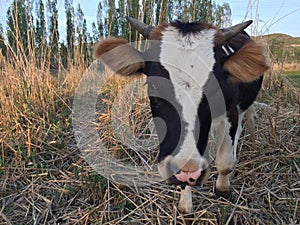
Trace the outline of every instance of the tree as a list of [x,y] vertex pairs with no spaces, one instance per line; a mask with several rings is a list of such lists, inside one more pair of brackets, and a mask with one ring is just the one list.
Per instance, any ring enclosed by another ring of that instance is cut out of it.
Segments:
[[46,41],[46,23],[45,18],[44,5],[42,0],[39,0],[38,4],[37,5],[37,10],[36,14],[37,16],[36,21],[35,34],[35,38],[36,44],[37,46],[41,45],[45,45]]
[[[100,1],[98,5],[97,12],[97,23],[98,37],[94,40],[99,40],[99,38],[104,37],[108,35],[107,26],[105,25],[105,21],[107,21],[107,19],[105,19],[104,7],[105,6],[107,5],[107,4],[106,0],[104,1]],[[103,6],[102,2],[105,4],[104,6]],[[95,34],[96,32],[94,31],[93,33]]]
[[74,15],[74,9],[72,4],[73,4],[72,0],[65,0],[65,10],[67,23],[66,21],[67,28],[66,35],[67,44],[67,48],[69,55],[70,60],[74,59],[74,40],[75,34]]
[[93,36],[95,34],[91,35],[90,33],[87,33],[88,45],[87,44],[88,48],[88,54],[89,62],[91,62],[93,58],[94,52],[94,46],[95,40]]
[[87,56],[87,26],[86,21],[84,17],[84,14],[80,6],[80,4],[78,4],[76,16],[76,26],[77,44],[77,48],[78,56],[80,57],[75,57],[79,60],[78,61],[79,64],[86,63],[88,57]]
[[91,61],[90,54],[88,47],[88,37],[89,35],[87,31],[87,24],[86,19],[84,19],[83,26],[83,47],[82,52],[83,50],[84,61],[86,64],[90,62]]
[[96,26],[96,24],[94,21],[92,24],[92,35],[91,39],[92,37],[92,42],[96,42],[99,41],[100,37],[100,35],[99,31]]
[[129,33],[128,30],[128,24],[125,18],[126,12],[125,14],[126,7],[125,0],[120,0],[119,3],[118,8],[119,6],[118,10],[119,16],[118,24],[119,22],[119,36],[126,38],[128,38]]
[[46,60],[42,60],[47,54],[47,48],[46,43],[47,45],[46,36],[46,24],[45,17],[44,4],[42,0],[39,0],[39,2],[37,2],[36,8],[37,8],[36,12],[37,18],[36,17],[35,37],[36,59],[37,65],[39,68],[43,68]]
[[76,21],[77,27],[76,25],[77,41],[79,53],[81,55],[83,51],[82,52],[83,42],[83,34],[84,20],[84,14],[80,6],[80,4],[78,4],[76,16]]
[[60,60],[59,59],[60,55],[59,50],[59,40],[58,21],[58,17],[57,0],[48,0],[47,4],[48,8],[49,28],[49,35],[50,55],[50,68],[53,69],[59,69],[59,64]]
[[155,16],[154,25],[157,25],[161,23],[170,22],[174,17],[174,8],[176,4],[182,6],[182,0],[179,0],[175,2],[171,0],[154,0],[153,10],[156,9],[155,12]]
[[175,14],[174,12],[175,17],[172,18],[172,20],[177,19],[183,21],[195,21],[196,19],[196,18],[195,14],[198,8],[198,4],[199,4],[198,0],[190,2],[191,1],[185,0],[179,0],[176,5],[176,2],[175,5]]
[[108,24],[107,22],[108,30],[108,35],[113,36],[117,36],[118,34],[118,14],[115,5],[115,1],[113,0],[109,0],[108,3]]
[[152,1],[143,0],[142,3],[143,7],[143,11],[142,14],[143,18],[142,19],[144,23],[151,25],[153,25],[154,21],[154,1],[150,0]]
[[4,36],[1,22],[0,24],[0,54],[2,54],[2,56],[6,56],[6,50],[7,52]]
[[28,38],[27,33],[29,28],[28,26],[28,22],[27,18],[28,14],[27,8],[25,4],[25,1],[19,0],[14,0],[12,4],[10,6],[7,12],[7,23],[8,27],[7,34],[8,41],[11,48],[17,56],[24,55],[22,54],[28,55]]
[[212,0],[200,0],[199,3],[198,14],[196,14],[196,20],[205,21],[203,22],[213,23],[214,18],[213,15],[214,4]]
[[[130,16],[136,18],[140,18],[139,15],[139,8],[140,10],[139,4],[139,0],[127,0],[127,12],[130,12]],[[132,26],[131,28],[129,38],[129,42],[135,41],[138,40],[139,34]]]
[[222,23],[221,23],[220,27],[227,27],[232,25],[231,17],[232,15],[231,9],[229,4],[228,3],[224,3],[222,7],[223,9],[222,20],[221,18]]
[[25,0],[23,1],[26,3],[28,15],[27,13],[27,28],[28,26],[27,34],[27,38],[28,42],[27,49],[28,52],[30,57],[26,58],[30,61],[31,60],[35,60],[35,50],[34,52],[35,46],[35,33],[34,22],[34,18],[32,13],[33,11],[33,7],[30,0],[25,1]]
[[60,54],[61,62],[64,68],[67,68],[68,64],[68,51],[66,46],[65,43],[61,42],[63,43],[60,43]]
[[171,19],[178,19],[184,21],[201,21],[213,24],[218,27],[223,27],[231,25],[231,9],[228,3],[224,3],[223,5],[216,4],[213,0],[178,0],[173,7],[174,13],[170,13],[176,15]]

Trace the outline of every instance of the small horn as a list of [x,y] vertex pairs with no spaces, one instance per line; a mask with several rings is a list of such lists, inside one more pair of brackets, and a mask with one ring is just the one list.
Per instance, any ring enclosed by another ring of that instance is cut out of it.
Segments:
[[233,26],[227,28],[223,28],[222,30],[224,35],[225,41],[226,41],[232,38],[248,27],[253,21],[251,20],[249,20]]
[[127,21],[134,27],[136,28],[138,32],[142,34],[145,38],[148,38],[150,34],[150,33],[154,27],[146,24],[134,18],[127,16],[126,17]]

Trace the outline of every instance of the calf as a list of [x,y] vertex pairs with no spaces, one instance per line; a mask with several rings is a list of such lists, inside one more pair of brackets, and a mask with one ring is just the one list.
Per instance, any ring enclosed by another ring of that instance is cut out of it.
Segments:
[[96,56],[101,58],[104,63],[118,73],[127,76],[138,73],[143,73],[147,75],[148,93],[153,118],[159,117],[161,120],[154,120],[160,144],[160,149],[158,159],[158,170],[162,178],[166,180],[171,184],[180,185],[182,189],[179,205],[180,210],[187,213],[192,212],[192,205],[191,186],[199,186],[205,181],[209,174],[209,163],[207,153],[209,131],[215,130],[218,138],[218,146],[216,156],[216,166],[218,173],[216,184],[216,192],[220,195],[227,195],[230,191],[229,175],[235,165],[237,144],[241,133],[241,123],[246,110],[252,105],[261,87],[264,72],[269,68],[264,52],[264,48],[252,40],[244,30],[253,21],[248,21],[229,28],[219,29],[210,24],[201,22],[185,23],[178,21],[160,25],[156,28],[147,25],[131,17],[126,17],[129,22],[150,41],[150,47],[145,52],[141,52],[132,47],[124,40],[120,38],[109,38],[100,42],[96,48]]

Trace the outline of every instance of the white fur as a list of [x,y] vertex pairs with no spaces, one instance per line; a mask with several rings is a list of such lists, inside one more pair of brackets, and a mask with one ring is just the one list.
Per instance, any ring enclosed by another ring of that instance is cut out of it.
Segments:
[[210,129],[211,134],[213,132],[219,132],[219,130],[217,130],[221,127],[219,127],[221,123],[225,121],[227,118],[226,119],[226,114],[224,114],[218,117],[214,118],[213,118],[211,126],[211,131]]
[[199,168],[206,161],[199,153],[196,147],[196,141],[193,132],[194,132],[197,115],[197,110],[203,95],[203,87],[208,79],[215,63],[214,52],[213,53],[215,29],[204,30],[197,35],[189,34],[184,37],[180,34],[176,28],[170,26],[163,32],[160,57],[161,63],[169,73],[171,82],[173,83],[176,99],[182,107],[182,118],[187,124],[187,133],[177,155],[174,158],[176,164],[182,167],[190,159],[200,162]]
[[218,126],[216,130],[217,134],[218,146],[216,157],[216,166],[219,174],[217,179],[216,186],[219,191],[228,191],[230,188],[229,174],[226,173],[229,172],[233,169],[235,162],[235,158],[233,150],[232,139],[230,135],[230,129],[231,125],[229,122],[227,117],[222,117],[223,119],[218,125]]
[[232,170],[234,163],[235,159],[234,157],[233,150],[232,139],[230,135],[230,129],[231,125],[228,120],[226,116],[223,121],[219,124],[217,131],[218,141],[218,148],[216,156],[216,166],[219,172],[226,170],[231,168]]
[[216,166],[219,173],[216,185],[219,191],[228,191],[230,187],[229,174],[224,174],[224,170],[229,172],[233,169],[236,160],[237,148],[238,143],[242,130],[242,122],[245,112],[243,112],[238,114],[238,125],[236,133],[234,139],[234,145],[232,145],[232,139],[230,135],[230,129],[231,125],[229,122],[227,117],[223,116],[219,117],[212,122],[213,126],[212,127],[216,130],[218,138],[218,148],[216,158]]
[[[173,161],[174,157],[172,155],[168,155],[165,159],[158,163],[157,167],[158,169],[158,171],[160,175],[163,180],[167,180],[172,174],[169,174],[174,171],[169,171],[170,167],[169,169],[170,162]],[[176,172],[175,170],[174,172]]]
[[181,190],[180,198],[178,208],[181,212],[186,213],[192,213],[193,209],[192,197],[191,186],[185,186],[185,188]]
[[245,113],[246,112],[243,112],[239,114],[238,119],[238,125],[237,130],[235,135],[234,146],[234,157],[236,160],[237,154],[237,147],[238,143],[242,130],[242,121],[244,117]]

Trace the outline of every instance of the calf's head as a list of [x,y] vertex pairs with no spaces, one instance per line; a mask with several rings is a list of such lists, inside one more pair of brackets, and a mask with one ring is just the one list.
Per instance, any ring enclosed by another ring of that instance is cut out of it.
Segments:
[[160,142],[160,150],[158,160],[158,168],[160,175],[171,183],[181,185],[200,185],[207,176],[208,161],[206,155],[207,141],[212,119],[217,116],[226,112],[225,104],[219,112],[213,112],[209,100],[221,90],[233,86],[239,82],[250,82],[258,78],[267,68],[262,47],[252,41],[243,30],[252,22],[250,21],[225,29],[219,29],[209,24],[200,22],[184,23],[177,21],[161,25],[155,28],[142,23],[132,18],[127,17],[130,23],[150,41],[150,48],[143,52],[138,51],[121,38],[109,38],[102,41],[96,46],[96,56],[101,58],[104,63],[117,73],[126,76],[138,73],[143,73],[147,75],[148,93],[153,117]]

